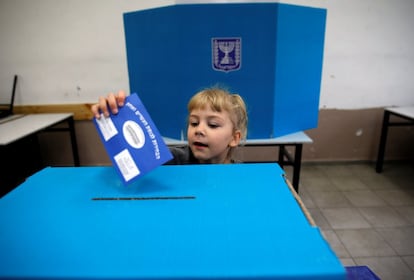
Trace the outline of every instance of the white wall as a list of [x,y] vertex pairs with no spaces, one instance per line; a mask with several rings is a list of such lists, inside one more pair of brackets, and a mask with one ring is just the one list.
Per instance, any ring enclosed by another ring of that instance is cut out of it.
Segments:
[[[8,93],[11,89],[13,74],[18,73],[21,77],[15,103],[27,105],[95,102],[98,96],[119,89],[128,89],[128,81],[122,13],[142,9],[172,4],[176,1],[159,0],[155,1],[119,0],[0,0],[0,94]],[[288,0],[279,2],[324,8],[328,10],[325,45],[325,54],[320,105],[321,108],[355,109],[397,105],[414,104],[414,1],[408,0]]]
[[172,1],[163,0],[151,1],[124,0],[0,0],[0,91],[1,95],[11,92],[13,74],[17,73],[20,77],[16,100],[16,104],[51,104],[95,102],[98,96],[114,90],[129,88],[124,34],[123,27],[123,12],[132,11],[171,4]]
[[320,107],[325,108],[352,109],[414,104],[414,1],[410,0],[304,0],[288,0],[280,2],[325,8],[328,10],[325,41],[324,62]]

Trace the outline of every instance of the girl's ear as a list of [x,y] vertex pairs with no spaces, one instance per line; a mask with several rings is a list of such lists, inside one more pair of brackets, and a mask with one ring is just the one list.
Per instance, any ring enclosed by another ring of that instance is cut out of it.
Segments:
[[241,140],[241,132],[240,130],[236,130],[233,134],[233,138],[231,142],[230,141],[229,146],[233,148],[233,147],[237,147],[239,144]]

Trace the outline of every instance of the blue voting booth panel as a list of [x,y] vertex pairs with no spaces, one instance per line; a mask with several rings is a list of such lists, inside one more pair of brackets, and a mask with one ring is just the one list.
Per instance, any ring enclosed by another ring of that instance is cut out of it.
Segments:
[[130,87],[131,92],[137,92],[150,113],[162,135],[174,138],[179,138],[186,133],[187,104],[192,95],[204,88],[218,85],[243,96],[248,106],[249,120],[248,139],[260,138],[266,139],[317,127],[325,29],[326,10],[322,9],[275,3],[253,3],[251,4],[211,4],[177,5],[126,13],[124,19]]

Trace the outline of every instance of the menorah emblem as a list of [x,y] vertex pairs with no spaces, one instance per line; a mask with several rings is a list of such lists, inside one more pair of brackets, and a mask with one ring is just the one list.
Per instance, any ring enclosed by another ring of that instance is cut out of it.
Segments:
[[227,72],[232,71],[239,70],[241,66],[241,38],[212,38],[212,59],[213,69],[217,71],[222,71]]
[[235,42],[229,42],[225,41],[227,42],[219,42],[218,45],[220,50],[224,53],[224,57],[221,59],[220,64],[224,65],[229,64],[233,64],[233,60],[234,61],[230,56],[229,58],[229,53],[233,51],[235,46]]

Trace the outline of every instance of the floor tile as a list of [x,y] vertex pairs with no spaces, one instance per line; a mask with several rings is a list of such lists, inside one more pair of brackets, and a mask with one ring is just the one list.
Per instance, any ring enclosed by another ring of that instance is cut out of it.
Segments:
[[306,178],[310,177],[312,178],[316,178],[325,177],[325,174],[322,168],[321,169],[321,164],[315,163],[304,163],[306,164],[302,165],[301,173],[301,177]]
[[375,170],[375,164],[369,163],[357,163],[353,164],[349,164],[349,167],[347,167],[351,170],[353,175],[359,178],[368,178],[381,176],[381,174],[376,173]]
[[394,256],[392,257],[379,257],[357,258],[354,259],[357,265],[365,265],[369,267],[380,279],[385,280],[405,280],[414,279],[414,272],[400,257]]
[[322,233],[326,240],[327,240],[331,247],[335,252],[338,258],[350,258],[350,254],[349,253],[346,249],[333,230],[323,230]]
[[414,165],[410,163],[386,162],[382,173],[376,173],[375,168],[375,163],[315,163],[302,165],[301,180],[302,199],[327,241],[335,252],[344,266],[367,265],[382,279],[414,279]]
[[398,254],[403,255],[414,255],[414,226],[408,227],[385,228],[378,229],[379,234],[396,250]]
[[396,211],[401,215],[412,225],[414,225],[414,206],[402,206],[400,207],[395,207]]
[[398,211],[391,207],[386,206],[384,207],[371,207],[359,208],[359,211],[365,218],[373,227],[392,227],[407,226],[411,224],[401,215]]
[[371,228],[371,226],[364,217],[360,214],[358,210],[354,208],[327,208],[325,209],[321,209],[321,212],[333,229],[352,229]]
[[380,190],[378,191],[374,191],[377,195],[387,202],[389,205],[396,206],[414,206],[414,198],[411,193],[406,191],[400,190]]
[[414,271],[414,255],[412,256],[406,256],[402,257],[402,258],[409,267]]
[[409,163],[409,162],[402,163],[404,162],[393,162],[384,165],[384,170],[381,174],[391,180],[402,189],[412,189],[414,186],[414,166],[413,162]]
[[337,178],[331,178],[331,180],[334,185],[338,190],[345,191],[364,190],[368,190],[368,188],[359,178],[351,177],[339,177]]
[[398,188],[398,185],[393,182],[393,181],[386,177],[375,173],[377,175],[374,175],[370,177],[366,176],[367,177],[361,177],[360,180],[371,190],[392,190]]
[[316,224],[319,228],[323,230],[332,229],[331,225],[329,223],[325,217],[322,213],[320,209],[314,208],[309,208],[308,210],[310,213]]
[[356,265],[353,259],[351,258],[339,258],[341,263],[344,267],[349,266],[354,266]]
[[310,195],[312,199],[318,207],[347,207],[351,206],[351,203],[347,199],[341,192],[337,191],[314,191],[316,192],[311,192]]
[[324,177],[307,177],[303,176],[301,180],[301,182],[303,186],[303,188],[306,188],[306,190],[314,192],[315,191],[332,191],[337,190],[336,187],[328,178]]
[[370,257],[391,256],[395,256],[396,252],[392,248],[384,239],[375,229],[360,229],[354,230],[335,230],[337,235],[345,247],[352,257]]
[[350,165],[346,164],[341,164],[334,163],[330,164],[320,165],[320,168],[328,178],[348,177],[346,178],[348,178],[353,176],[354,174],[352,170],[350,169]]
[[[393,179],[395,183],[396,184],[402,189],[411,190],[414,186],[414,176],[410,176],[412,177],[410,179],[402,177],[398,177],[394,179]],[[414,173],[414,170],[410,171]]]
[[299,190],[299,194],[300,198],[304,204],[305,204],[308,209],[313,208],[317,207],[316,206],[311,197],[308,190],[300,187]]
[[382,206],[386,206],[387,204],[385,201],[375,194],[375,192],[369,190],[365,191],[361,190],[362,191],[352,191],[344,192],[345,197],[350,201],[352,205],[357,207]]

